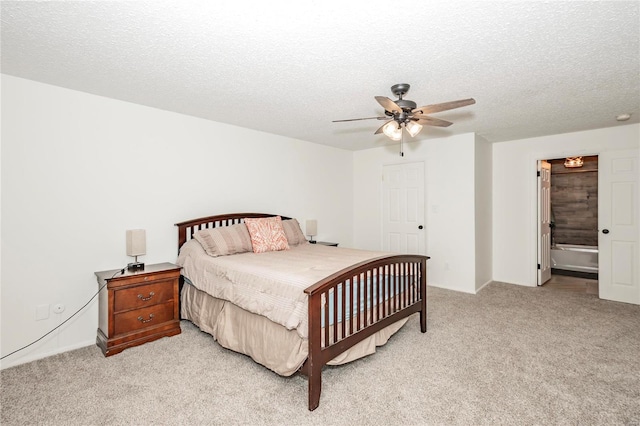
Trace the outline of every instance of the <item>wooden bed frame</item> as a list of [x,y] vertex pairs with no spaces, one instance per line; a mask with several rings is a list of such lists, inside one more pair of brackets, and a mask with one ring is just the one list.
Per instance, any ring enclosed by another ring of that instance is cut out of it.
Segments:
[[[321,374],[323,366],[340,354],[386,327],[417,312],[420,313],[421,333],[427,332],[427,316],[426,261],[430,258],[422,255],[387,255],[353,265],[325,278],[304,290],[308,297],[308,358],[299,371],[308,377],[309,389],[308,396],[309,410],[314,410],[319,404],[321,389]],[[243,223],[243,218],[256,218],[276,216],[271,214],[257,213],[236,213],[200,218],[178,223],[178,249],[199,230]],[[348,322],[338,319],[338,312],[349,312],[347,301],[366,299],[373,296],[372,305],[355,306]],[[386,286],[378,282],[376,294],[369,290],[369,277],[376,276],[391,276]],[[410,277],[416,277],[417,289],[409,285]],[[330,292],[337,295],[341,292],[341,297],[329,296]],[[327,330],[323,330],[323,319],[325,324],[329,324]],[[281,216],[284,221],[291,218]],[[332,309],[328,307],[329,302],[333,304]],[[331,309],[333,313],[333,318],[329,317]]]

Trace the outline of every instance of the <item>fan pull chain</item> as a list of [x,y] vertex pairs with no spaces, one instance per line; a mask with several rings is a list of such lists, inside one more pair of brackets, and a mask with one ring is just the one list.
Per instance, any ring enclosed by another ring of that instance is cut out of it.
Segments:
[[402,129],[403,126],[404,128],[404,122],[401,127],[401,132],[400,155],[402,158],[404,155],[403,149],[404,131]]

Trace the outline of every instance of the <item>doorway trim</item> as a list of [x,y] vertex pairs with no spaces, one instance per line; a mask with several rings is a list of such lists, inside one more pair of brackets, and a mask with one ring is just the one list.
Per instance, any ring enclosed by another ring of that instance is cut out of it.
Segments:
[[552,166],[549,160],[539,160],[537,163],[537,177],[538,181],[537,190],[537,215],[537,226],[538,228],[536,237],[537,243],[537,271],[538,269],[536,284],[540,286],[547,282],[551,277],[551,176],[551,172]]
[[529,254],[529,262],[530,267],[529,272],[531,287],[538,287],[538,271],[537,267],[538,261],[538,195],[538,178],[537,174],[538,170],[538,162],[544,160],[563,158],[570,156],[601,156],[600,152],[572,150],[565,150],[561,152],[555,152],[530,154],[527,164],[527,170],[531,171],[528,185],[529,187],[529,195],[528,199],[532,200],[529,210],[529,242],[528,246]]

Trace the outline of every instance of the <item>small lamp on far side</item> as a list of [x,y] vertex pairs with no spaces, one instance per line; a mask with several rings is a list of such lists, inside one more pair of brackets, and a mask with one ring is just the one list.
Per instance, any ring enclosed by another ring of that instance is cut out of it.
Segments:
[[139,263],[137,257],[146,254],[146,234],[144,229],[126,230],[126,249],[127,255],[135,257],[135,263],[129,263],[127,269],[130,271],[135,271],[144,270],[144,263]]
[[306,235],[310,236],[310,243],[315,243],[317,242],[313,240],[313,237],[317,235],[317,220],[307,220],[305,225]]

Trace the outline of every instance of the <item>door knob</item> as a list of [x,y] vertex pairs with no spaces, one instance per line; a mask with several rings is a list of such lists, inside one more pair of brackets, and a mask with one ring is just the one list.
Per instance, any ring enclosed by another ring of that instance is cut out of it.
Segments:
[[422,230],[423,229],[423,225],[419,225],[418,228],[418,229]]
[[604,234],[608,234],[610,231],[607,229],[603,229],[602,232]]

